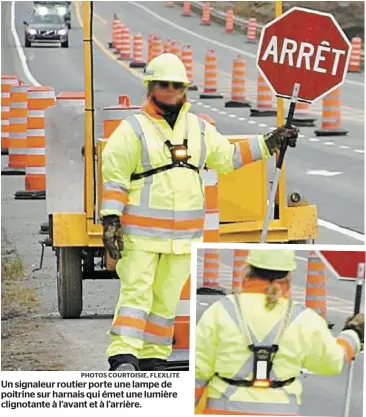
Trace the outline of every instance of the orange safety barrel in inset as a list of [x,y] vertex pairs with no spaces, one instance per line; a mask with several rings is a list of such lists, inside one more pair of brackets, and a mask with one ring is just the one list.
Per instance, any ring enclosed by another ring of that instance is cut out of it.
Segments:
[[226,14],[225,31],[227,33],[232,33],[234,29],[234,13],[232,9],[228,9]]
[[158,36],[154,36],[153,40],[152,41],[152,50],[151,54],[152,58],[153,59],[163,53],[163,48],[162,41]]
[[265,109],[272,110],[273,108],[273,96],[272,92],[270,88],[263,77],[259,74],[257,81],[257,107],[260,109]]
[[310,104],[308,103],[297,101],[299,102],[296,102],[295,110],[292,122],[294,126],[315,126],[314,121],[315,123],[316,117],[312,116],[310,110]]
[[118,59],[121,60],[127,60],[131,59],[130,37],[130,30],[127,26],[123,26],[122,31],[121,47],[120,54]]
[[9,155],[8,166],[2,170],[2,175],[25,175],[25,167],[27,132],[28,93],[28,87],[24,85],[21,86],[12,86],[10,92],[10,104],[9,127],[9,139],[8,143],[9,149]]
[[200,95],[200,98],[223,98],[223,96],[217,92],[217,86],[218,82],[217,59],[215,50],[211,49],[207,51],[205,58],[204,75],[204,87],[203,94]]
[[155,35],[154,34],[150,34],[148,37],[148,55],[147,62],[149,63],[152,59],[152,54],[153,50],[152,49],[153,45],[153,41],[155,37]]
[[116,46],[116,37],[117,33],[118,25],[120,22],[116,14],[115,13],[113,17],[112,30],[112,40],[109,44],[109,48],[115,48]]
[[249,251],[241,249],[234,249],[233,251],[232,284],[232,292],[240,293],[242,289],[243,276],[243,272],[244,268],[247,263],[247,260]]
[[210,15],[211,11],[211,7],[210,3],[206,2],[203,7],[202,14],[201,25],[209,25],[211,24]]
[[166,5],[166,7],[172,8],[174,6],[174,2],[172,1],[168,1]]
[[216,289],[220,288],[220,249],[204,249],[203,275],[203,288],[207,288]]
[[249,42],[256,42],[256,18],[250,18],[248,21],[247,36],[246,41]]
[[189,1],[184,1],[183,4],[183,10],[181,15],[185,17],[187,17],[191,16],[191,2]]
[[326,288],[326,281],[325,266],[321,258],[317,255],[315,251],[311,251],[308,256],[307,273],[306,291],[305,302],[306,307],[312,308],[316,311],[325,319],[327,314],[326,301],[326,297],[327,293]]
[[244,59],[242,55],[237,55],[233,62],[232,77],[231,96],[231,100],[225,103],[225,107],[250,107],[250,104],[246,96],[246,64]]
[[118,104],[121,106],[126,108],[131,106],[130,102],[130,98],[129,95],[120,95],[118,98]]
[[322,101],[322,117],[321,128],[316,130],[315,131],[316,136],[341,136],[345,135],[349,132],[341,127],[341,107],[340,88],[336,88],[324,97]]
[[9,127],[10,105],[10,93],[11,87],[19,85],[19,78],[15,75],[2,75],[1,78],[1,146],[2,154],[8,154]]
[[163,49],[164,53],[171,53],[172,44],[172,40],[171,38],[167,38],[164,42]]
[[359,36],[352,38],[352,48],[349,66],[348,68],[348,72],[360,72],[361,68],[361,64],[362,44],[362,40]]
[[132,106],[126,107],[123,105],[114,105],[116,106],[111,106],[103,108],[103,138],[108,139],[121,122],[123,120],[132,115],[137,113],[141,110],[141,106]]
[[189,276],[182,290],[178,304],[175,318],[174,329],[174,337],[173,350],[182,350],[189,349],[190,333],[190,276]]
[[179,58],[181,59],[181,54],[182,56],[181,49],[180,43],[176,42],[173,42],[171,48],[171,53],[175,55]]
[[133,36],[133,57],[131,62],[129,66],[132,68],[143,68],[146,66],[146,62],[144,62],[143,53],[143,38],[142,34],[139,33]]
[[182,61],[185,67],[187,73],[187,77],[190,82],[190,84],[188,88],[190,90],[197,90],[197,86],[193,84],[193,51],[191,46],[189,45],[184,45],[182,49]]
[[119,20],[116,24],[115,43],[115,54],[120,55],[121,52],[123,48],[123,25]]

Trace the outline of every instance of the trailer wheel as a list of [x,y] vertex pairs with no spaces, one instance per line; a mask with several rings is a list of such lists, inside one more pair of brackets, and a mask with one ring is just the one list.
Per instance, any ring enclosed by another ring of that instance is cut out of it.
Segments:
[[82,280],[81,257],[81,249],[75,247],[57,248],[57,281],[58,303],[58,309],[61,317],[65,319],[70,318],[79,318],[82,311]]

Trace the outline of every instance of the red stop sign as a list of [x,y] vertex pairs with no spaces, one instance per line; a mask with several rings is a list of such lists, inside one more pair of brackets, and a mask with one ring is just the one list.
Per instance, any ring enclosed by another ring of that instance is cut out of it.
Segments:
[[265,26],[262,30],[257,56],[257,67],[276,95],[287,98],[291,98],[295,83],[300,83],[300,89],[298,97],[302,101],[312,102],[320,98],[339,85],[344,81],[347,71],[351,50],[351,44],[337,22],[331,14],[311,10],[298,7],[294,7]]

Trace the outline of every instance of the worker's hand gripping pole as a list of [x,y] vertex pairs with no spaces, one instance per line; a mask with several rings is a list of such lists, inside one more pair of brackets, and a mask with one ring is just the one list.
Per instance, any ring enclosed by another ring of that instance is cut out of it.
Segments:
[[[268,231],[269,223],[271,217],[272,211],[272,207],[275,201],[277,190],[281,172],[282,167],[285,155],[288,145],[288,141],[289,140],[285,139],[282,144],[280,151],[279,157],[276,164],[276,169],[275,178],[272,185],[270,197],[267,208],[267,211],[262,232],[261,236],[260,243],[265,243]],[[293,91],[289,110],[285,127],[290,129],[293,117],[300,88],[300,84],[296,83],[295,82]]]
[[[360,312],[361,302],[362,296],[363,282],[365,275],[365,264],[361,262],[358,266],[358,270],[356,284],[356,288],[354,310],[354,316]],[[349,417],[350,406],[351,400],[352,390],[352,386],[354,370],[354,357],[350,364],[346,391],[344,409],[344,417]]]

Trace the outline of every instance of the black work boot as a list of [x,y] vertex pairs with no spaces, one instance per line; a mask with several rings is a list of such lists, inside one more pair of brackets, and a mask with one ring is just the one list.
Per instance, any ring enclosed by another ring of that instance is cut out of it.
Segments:
[[110,365],[110,367],[109,371],[124,371],[129,372],[138,371],[139,369],[139,362],[137,358],[133,355],[131,354],[118,354],[120,355],[115,355],[108,358],[108,361]]
[[167,360],[165,360],[158,358],[149,358],[145,359],[140,359],[139,362],[139,366],[141,371],[164,371],[166,368]]

